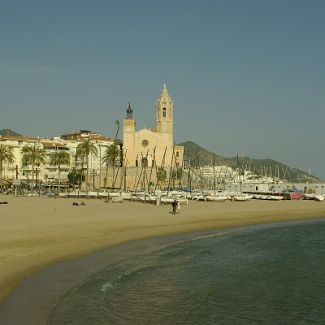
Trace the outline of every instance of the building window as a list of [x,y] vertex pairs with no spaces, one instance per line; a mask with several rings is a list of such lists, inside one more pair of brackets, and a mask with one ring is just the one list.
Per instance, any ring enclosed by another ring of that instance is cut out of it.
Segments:
[[166,108],[163,108],[163,117],[166,118],[167,112]]
[[176,152],[176,156],[178,159],[179,155],[179,152],[177,150]]

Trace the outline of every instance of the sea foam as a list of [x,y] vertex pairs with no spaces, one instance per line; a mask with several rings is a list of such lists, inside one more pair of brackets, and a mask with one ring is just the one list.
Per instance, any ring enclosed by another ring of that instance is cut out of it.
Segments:
[[107,283],[103,284],[100,290],[101,292],[105,292],[110,289],[113,289],[114,287],[114,285],[110,282],[105,282]]

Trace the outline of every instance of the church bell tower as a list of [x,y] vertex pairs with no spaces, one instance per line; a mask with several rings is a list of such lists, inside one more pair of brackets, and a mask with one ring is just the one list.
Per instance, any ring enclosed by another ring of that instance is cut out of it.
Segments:
[[168,133],[173,134],[173,102],[171,98],[168,93],[167,88],[165,83],[164,82],[162,92],[160,96],[157,100],[156,103],[156,129],[158,133]]
[[130,102],[128,105],[127,114],[126,118],[124,120],[124,133],[134,133],[135,131],[135,121],[133,117],[133,109],[131,107]]

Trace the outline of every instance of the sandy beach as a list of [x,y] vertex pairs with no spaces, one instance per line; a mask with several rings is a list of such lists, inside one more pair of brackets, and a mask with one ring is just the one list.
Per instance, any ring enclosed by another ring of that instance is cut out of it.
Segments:
[[8,205],[0,205],[0,301],[3,301],[22,280],[61,261],[69,260],[84,256],[103,248],[117,245],[135,240],[207,230],[255,224],[265,224],[274,222],[305,219],[319,217],[325,217],[325,203],[310,201],[288,201],[272,202],[268,201],[226,202],[221,203],[211,202],[190,202],[182,207],[180,215],[172,215],[170,206],[166,205],[160,206],[132,202],[116,203],[105,203],[100,200],[85,200],[87,206],[72,206],[73,199],[28,198],[4,196],[0,196],[0,201],[8,201]]

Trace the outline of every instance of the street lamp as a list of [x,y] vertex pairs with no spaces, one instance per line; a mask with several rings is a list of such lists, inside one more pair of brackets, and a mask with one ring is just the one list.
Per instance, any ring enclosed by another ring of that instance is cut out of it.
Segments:
[[40,185],[38,177],[40,173],[40,168],[38,167],[35,168],[36,178],[36,182],[35,186],[36,184],[36,189],[38,189],[39,197],[40,195]]
[[97,170],[96,169],[92,169],[90,172],[91,176],[92,174],[93,180],[93,190],[95,187],[95,176],[97,176]]

